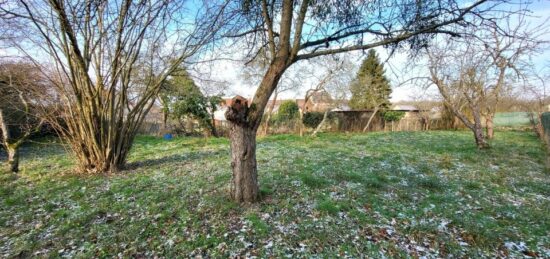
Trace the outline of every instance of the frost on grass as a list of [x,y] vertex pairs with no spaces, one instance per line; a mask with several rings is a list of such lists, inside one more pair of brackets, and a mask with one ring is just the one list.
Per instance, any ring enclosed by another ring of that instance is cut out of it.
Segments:
[[15,180],[1,179],[0,192],[0,257],[213,257],[287,258],[300,257],[417,257],[421,258],[484,257],[550,257],[549,236],[550,180],[541,163],[545,155],[533,135],[523,132],[499,132],[491,150],[478,152],[467,132],[398,132],[349,135],[323,134],[316,138],[301,138],[294,136],[277,136],[260,139],[258,147],[259,179],[261,184],[262,202],[253,206],[241,207],[229,200],[227,193],[231,176],[228,140],[210,139],[177,138],[169,142],[152,138],[139,138],[130,157],[130,169],[117,175],[84,177],[71,175],[71,162],[58,146],[31,146],[20,178]]

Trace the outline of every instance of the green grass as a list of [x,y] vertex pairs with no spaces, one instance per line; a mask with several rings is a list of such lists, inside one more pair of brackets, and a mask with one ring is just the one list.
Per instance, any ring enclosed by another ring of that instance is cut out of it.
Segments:
[[545,156],[544,149],[533,134],[526,132],[498,132],[490,150],[477,150],[470,132],[433,131],[356,134],[323,134],[316,138],[281,135],[258,139],[258,161],[262,200],[259,204],[243,207],[231,201],[228,196],[230,176],[228,139],[178,138],[168,142],[156,137],[139,137],[130,156],[127,170],[115,175],[79,176],[72,171],[73,163],[61,146],[55,143],[26,145],[22,151],[22,170],[18,178],[7,175],[0,176],[0,257],[148,257],[163,256],[168,258],[197,256],[322,257],[348,256],[355,257],[417,257],[519,257],[527,254],[550,257],[550,176],[544,167]]

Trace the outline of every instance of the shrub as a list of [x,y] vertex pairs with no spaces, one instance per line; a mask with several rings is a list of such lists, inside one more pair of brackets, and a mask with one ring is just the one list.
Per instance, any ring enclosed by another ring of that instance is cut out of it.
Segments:
[[296,119],[299,115],[299,108],[295,101],[289,100],[283,102],[280,106],[276,115],[274,119],[275,119],[276,122],[281,123],[288,122]]
[[398,121],[402,119],[404,117],[405,113],[406,112],[400,111],[385,111],[382,116],[385,121],[389,121],[390,122],[394,121]]
[[308,127],[309,128],[316,128],[321,122],[324,116],[324,113],[320,112],[308,112],[304,114],[302,122],[303,122],[304,126]]

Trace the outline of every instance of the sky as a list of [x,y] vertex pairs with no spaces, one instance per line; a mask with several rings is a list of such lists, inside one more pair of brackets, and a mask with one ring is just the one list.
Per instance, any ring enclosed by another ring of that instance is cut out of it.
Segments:
[[[207,94],[221,94],[226,97],[231,97],[235,95],[241,95],[250,99],[254,94],[259,82],[252,82],[245,80],[243,75],[244,65],[243,61],[218,60],[218,61],[205,63],[198,66],[196,76],[198,84],[204,89]],[[386,75],[390,80],[393,88],[393,92],[391,96],[392,102],[411,100],[420,94],[424,96],[424,91],[421,87],[409,84],[407,85],[402,85],[403,82],[412,77],[419,75],[409,73],[410,65],[406,53],[396,53],[389,60],[387,50],[379,46],[376,50],[381,60],[385,61]],[[538,24],[550,17],[550,1],[546,0],[545,1],[535,0],[531,6],[533,12],[530,21],[533,24]],[[314,77],[302,81],[300,86],[280,94],[278,98],[290,99],[299,98],[303,98],[305,91],[317,83]],[[364,57],[366,52],[351,52],[345,55],[354,65],[349,71],[348,77],[353,77],[356,73],[359,66]],[[547,49],[534,57],[533,62],[539,71],[550,64],[550,50],[547,45]],[[292,66],[286,74],[291,74],[292,70],[296,70],[312,65],[308,62],[304,61],[300,61]],[[0,48],[0,56],[13,55],[12,51]],[[326,70],[318,69],[316,77],[321,78]],[[427,90],[429,97],[436,96],[436,92],[432,89]],[[550,36],[548,33],[543,39],[550,41]]]
[[[402,83],[418,74],[410,74],[410,64],[406,53],[397,53],[388,59],[388,51],[382,47],[374,48],[379,55],[380,59],[385,62],[386,75],[390,80],[392,84],[393,90],[391,97],[391,102],[396,102],[414,100],[419,94],[424,95],[430,98],[437,98],[437,92],[432,88],[425,89],[423,87]],[[253,97],[258,84],[252,84],[243,79],[243,61],[219,61],[208,65],[208,70],[217,72],[211,73],[211,79],[221,82],[226,86],[222,93],[226,97],[231,97],[235,95],[240,95],[249,98]],[[539,24],[550,17],[550,1],[535,1],[530,8],[534,11],[529,19],[530,24]],[[305,91],[315,84],[315,80],[303,81],[303,86],[292,90],[284,92],[278,96],[285,99],[303,98]],[[550,49],[548,45],[544,51],[535,55],[532,61],[538,70],[548,66],[550,62]],[[347,56],[355,65],[354,71],[348,71],[354,76],[362,60],[366,55],[362,52],[351,52]],[[300,63],[300,62],[292,66],[291,69],[299,69],[300,66],[308,66],[308,62]],[[548,34],[542,39],[550,41],[550,35]]]

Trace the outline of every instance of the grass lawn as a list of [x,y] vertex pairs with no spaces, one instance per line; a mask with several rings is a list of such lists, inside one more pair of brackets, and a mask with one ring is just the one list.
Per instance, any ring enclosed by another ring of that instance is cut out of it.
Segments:
[[260,139],[258,143],[259,176],[263,198],[261,203],[243,208],[228,199],[230,175],[228,139],[178,138],[168,141],[153,137],[139,137],[129,159],[129,169],[116,175],[78,176],[71,172],[73,163],[59,144],[34,144],[23,147],[22,170],[18,179],[3,174],[0,181],[0,257],[112,257],[196,256],[323,257],[345,256],[354,257],[417,257],[506,257],[537,256],[550,258],[550,175],[544,168],[545,152],[533,133],[525,132],[498,132],[490,150],[477,151],[470,132],[433,131],[356,134],[323,134],[316,138],[281,135]]

